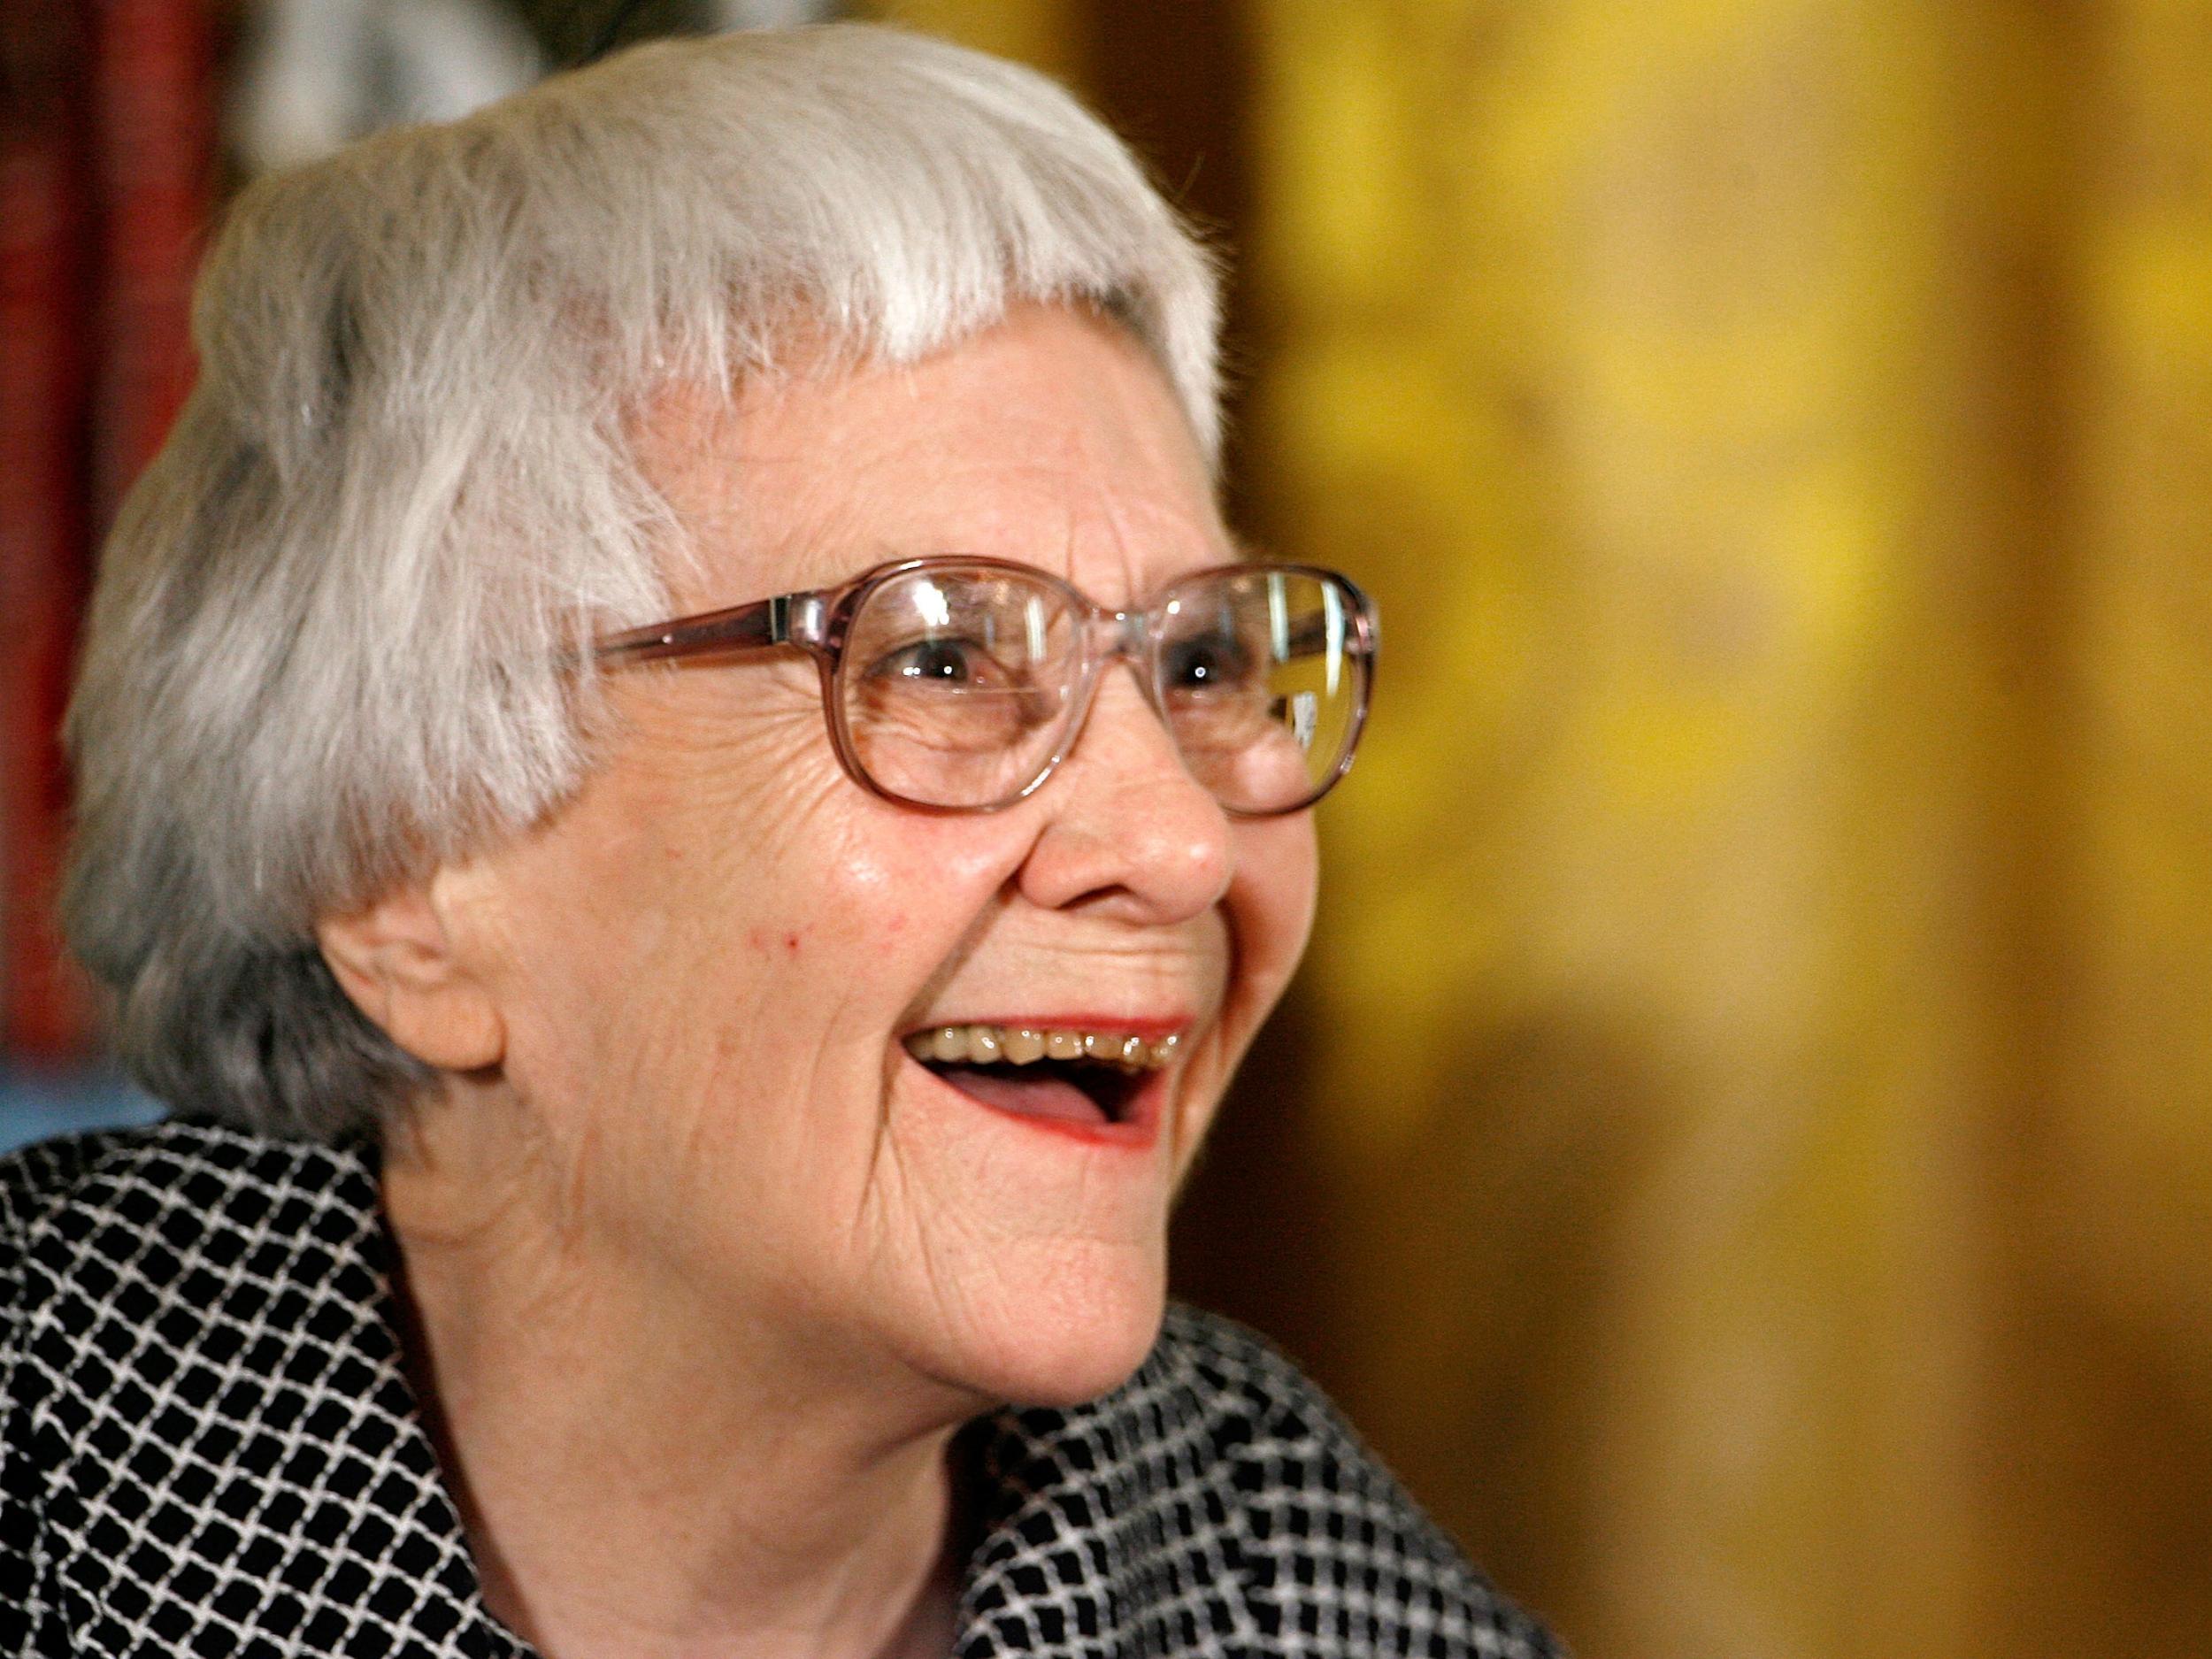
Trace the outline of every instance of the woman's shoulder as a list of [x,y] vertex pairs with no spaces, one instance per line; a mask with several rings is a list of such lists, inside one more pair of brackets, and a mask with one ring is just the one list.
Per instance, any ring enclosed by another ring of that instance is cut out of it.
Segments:
[[[1034,1605],[1039,1589],[1055,1617],[1081,1624],[1084,1600],[1095,1597],[1156,1637],[1164,1652],[1199,1647],[1321,1659],[1379,1651],[1547,1659],[1561,1651],[1540,1624],[1509,1603],[1411,1499],[1319,1388],[1265,1339],[1231,1321],[1181,1306],[1171,1308],[1149,1358],[1125,1386],[1081,1408],[1007,1412],[992,1420],[984,1471],[1002,1505],[980,1558],[977,1588],[1031,1621],[1007,1628],[1007,1650],[1053,1651]],[[1069,1562],[1108,1563],[1071,1573]]]
[[0,1157],[0,1363],[12,1406],[23,1404],[27,1363],[69,1386],[124,1387],[169,1338],[178,1346],[222,1320],[340,1294],[376,1299],[382,1239],[373,1164],[357,1148],[284,1141],[200,1120],[171,1120],[149,1126],[73,1135],[33,1144]]
[[[359,1150],[274,1139],[205,1121],[172,1120],[141,1128],[81,1133],[32,1144],[0,1156],[0,1377],[11,1407],[20,1410],[30,1394],[127,1389],[165,1348],[178,1348],[227,1316],[343,1290],[372,1299],[381,1234],[373,1169]],[[31,1389],[25,1370],[44,1375],[48,1389]]]
[[395,1629],[450,1628],[466,1613],[473,1578],[399,1358],[373,1164],[358,1150],[293,1142],[188,1120],[50,1141],[0,1158],[0,1652],[60,1650],[62,1617],[86,1650],[141,1652],[147,1630],[196,1629],[215,1617],[281,1617],[303,1651],[335,1652],[370,1612]]
[[113,1256],[125,1241],[150,1230],[166,1252],[149,1261],[142,1242],[128,1252],[137,1266],[152,1269],[168,1257],[182,1258],[229,1233],[263,1226],[276,1209],[328,1213],[349,1234],[374,1207],[374,1174],[359,1148],[273,1138],[200,1119],[171,1119],[143,1127],[79,1133],[31,1144],[0,1156],[0,1257],[53,1254]]

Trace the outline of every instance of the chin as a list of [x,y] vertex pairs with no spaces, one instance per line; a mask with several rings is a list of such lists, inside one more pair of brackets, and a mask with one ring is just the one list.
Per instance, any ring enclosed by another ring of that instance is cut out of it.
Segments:
[[1121,1386],[1141,1365],[1157,1339],[1165,1309],[1164,1250],[1098,1248],[1066,1254],[1018,1278],[997,1274],[992,1294],[970,1300],[954,1330],[940,1333],[941,1349],[932,1371],[994,1404],[1065,1408],[1088,1402]]

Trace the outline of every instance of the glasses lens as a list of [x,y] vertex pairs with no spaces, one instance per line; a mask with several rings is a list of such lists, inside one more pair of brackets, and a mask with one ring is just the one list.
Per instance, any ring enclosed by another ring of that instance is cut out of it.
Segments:
[[989,807],[1014,800],[1037,779],[1064,733],[1080,668],[1081,628],[1066,595],[1050,583],[985,567],[968,570],[936,566],[892,577],[867,593],[849,625],[840,677],[841,717],[854,757],[878,788],[925,806]]
[[1366,700],[1369,663],[1356,591],[1342,580],[1321,572],[1258,566],[1205,575],[1172,590],[1164,605],[1158,634],[1158,695],[1187,767],[1224,804],[1238,811],[1262,814],[1293,810],[1317,798],[1339,775],[1358,735]]

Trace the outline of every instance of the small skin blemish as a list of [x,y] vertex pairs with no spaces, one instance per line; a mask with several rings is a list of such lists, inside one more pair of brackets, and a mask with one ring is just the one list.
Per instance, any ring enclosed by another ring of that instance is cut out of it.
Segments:
[[783,939],[784,947],[787,954],[796,954],[800,946],[800,934],[795,932],[785,933]]

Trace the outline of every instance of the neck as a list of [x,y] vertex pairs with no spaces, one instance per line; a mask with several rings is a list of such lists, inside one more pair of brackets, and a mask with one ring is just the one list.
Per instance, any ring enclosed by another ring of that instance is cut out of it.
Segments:
[[403,1264],[415,1370],[492,1611],[549,1658],[805,1659],[833,1654],[884,1659],[949,1651],[958,1577],[949,1447],[957,1423],[980,1403],[824,1353],[824,1344],[712,1305],[646,1260],[595,1246],[588,1229],[549,1225],[520,1179],[507,1182],[419,1131],[387,1152],[383,1194]]

